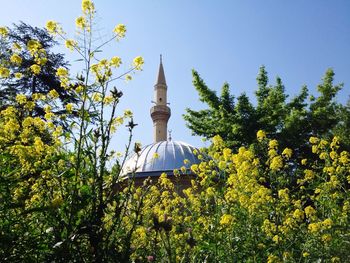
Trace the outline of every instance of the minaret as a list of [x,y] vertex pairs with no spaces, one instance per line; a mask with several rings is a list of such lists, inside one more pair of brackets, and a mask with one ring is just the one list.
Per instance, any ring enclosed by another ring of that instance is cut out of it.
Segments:
[[167,88],[162,61],[162,57],[160,54],[160,61],[159,70],[158,74],[157,81],[154,87],[154,100],[155,106],[152,107],[150,111],[153,122],[154,132],[154,142],[167,141],[167,123],[171,115],[170,109],[167,105]]

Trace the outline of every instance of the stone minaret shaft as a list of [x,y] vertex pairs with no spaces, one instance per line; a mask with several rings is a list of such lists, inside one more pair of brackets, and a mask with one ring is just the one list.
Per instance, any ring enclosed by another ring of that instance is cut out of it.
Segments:
[[167,105],[167,88],[162,61],[162,57],[160,57],[160,61],[159,70],[158,74],[157,81],[154,87],[154,101],[155,105],[151,109],[151,117],[153,121],[154,133],[154,142],[167,141],[167,124],[171,114],[170,108]]

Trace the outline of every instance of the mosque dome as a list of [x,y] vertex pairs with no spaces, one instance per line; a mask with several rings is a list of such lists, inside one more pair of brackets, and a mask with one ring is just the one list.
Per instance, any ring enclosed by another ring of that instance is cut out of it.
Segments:
[[134,173],[135,178],[145,177],[152,176],[158,176],[165,171],[168,175],[172,174],[174,169],[179,169],[184,166],[189,169],[192,164],[197,164],[201,162],[194,153],[198,150],[194,147],[186,143],[178,141],[161,141],[159,142],[153,143],[144,147],[138,154],[134,153],[128,160],[125,164],[123,170],[123,175],[130,175]]

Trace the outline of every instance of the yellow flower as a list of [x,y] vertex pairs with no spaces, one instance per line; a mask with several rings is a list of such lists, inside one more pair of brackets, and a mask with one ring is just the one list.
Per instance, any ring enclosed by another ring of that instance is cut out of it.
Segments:
[[263,141],[266,137],[266,133],[262,130],[259,130],[257,133],[257,138],[259,142]]
[[339,257],[332,257],[331,260],[332,263],[336,263],[341,262]]
[[113,119],[113,124],[120,125],[124,123],[124,121],[123,117],[119,116]]
[[13,54],[10,59],[11,62],[17,65],[20,65],[22,62],[22,58],[17,54]]
[[340,155],[340,158],[339,159],[342,164],[347,164],[349,161],[349,156],[348,152],[344,151],[342,151]]
[[77,93],[81,93],[83,90],[83,86],[79,85],[80,86],[77,86],[75,90]]
[[152,157],[154,159],[158,159],[159,158],[159,154],[155,152]]
[[322,223],[322,224],[326,229],[330,229],[332,227],[333,223],[333,221],[329,218],[325,219]]
[[304,252],[303,255],[303,257],[308,257],[310,254],[308,252]]
[[207,197],[214,197],[215,195],[215,191],[213,187],[208,187],[206,190]]
[[220,146],[224,143],[223,142],[222,138],[218,135],[217,135],[213,137],[212,140],[213,144],[216,146]]
[[304,212],[302,210],[298,209],[296,209],[293,213],[293,217],[298,220],[300,221],[304,219]]
[[279,262],[279,258],[277,256],[269,254],[271,255],[268,256],[267,263],[275,263]]
[[40,42],[36,40],[32,39],[27,42],[27,47],[30,52],[33,57],[35,55],[42,46]]
[[125,76],[126,81],[128,81],[132,80],[132,76],[129,74]]
[[74,51],[72,50],[77,46],[77,42],[75,40],[69,39],[65,41],[65,45],[67,49],[68,48],[70,51]]
[[35,137],[34,139],[34,143],[35,151],[38,153],[40,153],[44,151],[45,150],[45,146],[40,137]]
[[25,106],[25,108],[29,110],[30,111],[32,111],[35,107],[35,103],[32,101],[28,101]]
[[39,194],[35,194],[31,197],[30,202],[31,203],[33,203],[39,200],[40,198]]
[[111,103],[115,100],[114,99],[112,95],[108,95],[107,97],[106,95],[103,101],[106,105],[108,105],[113,104]]
[[72,103],[68,103],[66,106],[66,111],[67,109],[68,113],[72,113],[73,109],[73,104]]
[[0,77],[3,78],[8,78],[10,74],[10,70],[9,69],[4,67],[0,67]]
[[327,140],[323,139],[321,139],[319,143],[319,145],[323,150],[325,147],[326,146],[329,144]]
[[15,75],[15,78],[19,79],[22,78],[23,74],[19,72],[17,72],[13,75]]
[[323,160],[327,159],[328,155],[326,152],[321,152],[323,153],[320,153],[319,157],[322,161]]
[[26,95],[22,94],[18,94],[16,97],[16,101],[20,104],[25,104],[27,102],[27,98]]
[[8,35],[8,31],[7,27],[0,27],[0,34],[1,36],[6,37]]
[[191,164],[191,171],[193,171],[195,173],[199,172],[199,168],[197,164],[193,164],[192,166]]
[[278,141],[274,139],[275,140],[271,140],[269,143],[269,148],[272,149],[276,149],[278,146]]
[[309,142],[312,144],[317,144],[319,141],[320,140],[316,137],[310,137]]
[[134,58],[133,62],[133,66],[134,66],[136,70],[141,70],[144,63],[144,61],[142,57],[141,56],[137,56],[139,57]]
[[32,99],[35,101],[42,99],[43,101],[45,98],[46,97],[42,94],[38,93],[33,93],[32,95]]
[[41,71],[41,67],[39,65],[35,64],[31,66],[30,67],[30,68],[32,72],[34,75],[38,75],[40,72]]
[[63,201],[62,197],[58,196],[53,199],[51,205],[52,203],[52,207],[56,208],[60,206],[63,202]]
[[332,160],[336,159],[338,156],[336,152],[335,151],[331,151],[330,154],[329,154]]
[[92,94],[92,100],[96,102],[100,102],[102,99],[102,97],[100,93],[99,93],[96,92]]
[[226,162],[225,161],[221,161],[218,163],[218,167],[220,170],[224,170],[226,167]]
[[59,77],[67,77],[68,75],[68,70],[62,67],[59,67],[56,72],[56,75]]
[[322,226],[318,223],[310,223],[308,226],[308,230],[312,233],[316,233],[320,231],[321,227]]
[[13,51],[20,51],[21,50],[21,46],[17,43],[13,43],[12,48]]
[[41,65],[45,65],[47,61],[47,58],[45,57],[41,57],[43,58],[35,59],[35,60],[37,64]]
[[47,94],[51,97],[54,98],[58,98],[59,96],[58,92],[54,89],[50,90],[51,91]]
[[304,210],[307,218],[309,218],[316,214],[316,210],[311,206],[307,206]]
[[83,17],[81,16],[76,19],[76,24],[77,28],[84,29],[86,26],[86,19]]
[[53,34],[57,32],[57,26],[58,28],[57,22],[51,20],[47,22],[46,25],[46,29],[47,29],[49,33]]
[[325,235],[322,235],[322,241],[325,242],[330,242],[332,239],[331,235],[327,234],[323,234]]
[[82,10],[84,13],[85,14],[90,13],[88,14],[92,14],[94,11],[94,5],[91,0],[82,0]]
[[287,201],[288,199],[289,201],[289,194],[288,196],[289,190],[288,188],[284,188],[286,189],[279,190],[278,193],[278,197]]
[[314,172],[311,170],[307,170],[309,169],[305,170],[304,171],[305,176],[304,178],[306,181],[311,180],[315,177]]
[[116,56],[112,57],[110,61],[110,65],[116,67],[116,68],[120,66],[122,63],[121,58]]
[[233,222],[233,217],[231,215],[225,214],[223,215],[222,216],[220,222],[221,225],[227,225],[231,224],[232,220]]
[[282,153],[282,155],[289,159],[290,157],[291,159],[292,154],[292,150],[288,148],[285,148]]
[[49,105],[45,105],[44,108],[45,113],[51,113],[51,106]]
[[281,238],[277,235],[275,235],[272,240],[277,244],[281,241]]
[[273,234],[277,229],[276,225],[272,222],[271,222],[267,219],[265,219],[262,226],[262,230],[269,236],[271,237],[275,234]]
[[125,37],[126,30],[126,26],[123,24],[119,24],[114,28],[113,32],[117,34],[118,36],[118,37],[122,38]]
[[127,108],[124,112],[124,117],[127,118],[131,118],[133,115],[132,111],[128,109]]
[[232,151],[232,150],[228,148],[224,148],[226,149],[223,149],[223,156],[226,161],[230,158]]
[[282,156],[275,156],[277,157],[273,157],[273,158],[270,165],[270,169],[276,171],[280,170],[283,166],[283,161],[281,157]]
[[306,165],[307,161],[307,159],[302,159],[301,162],[302,165]]

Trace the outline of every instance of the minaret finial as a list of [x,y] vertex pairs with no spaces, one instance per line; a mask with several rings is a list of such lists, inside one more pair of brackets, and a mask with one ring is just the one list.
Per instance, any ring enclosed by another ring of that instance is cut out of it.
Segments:
[[162,54],[160,54],[160,64],[162,64]]
[[172,141],[172,130],[168,130],[168,141]]

